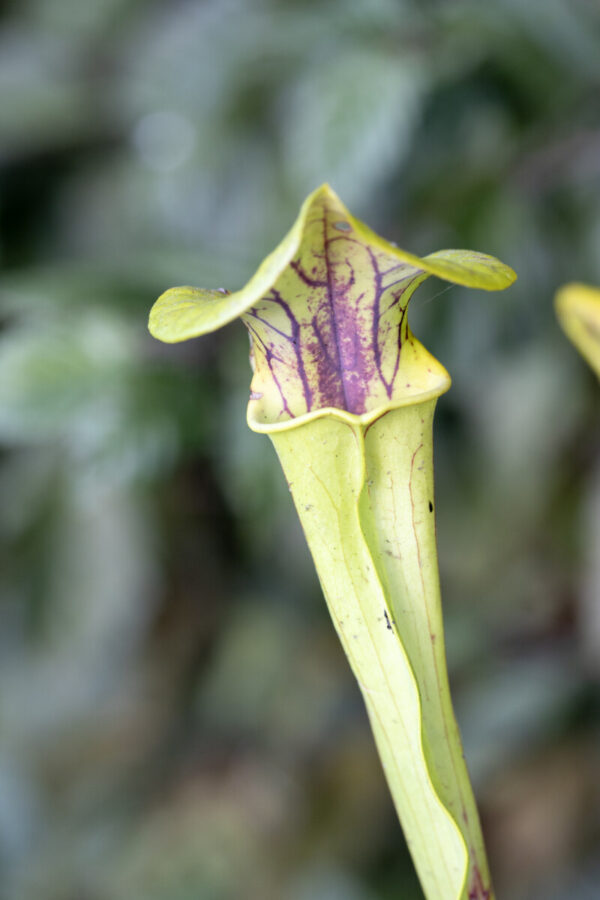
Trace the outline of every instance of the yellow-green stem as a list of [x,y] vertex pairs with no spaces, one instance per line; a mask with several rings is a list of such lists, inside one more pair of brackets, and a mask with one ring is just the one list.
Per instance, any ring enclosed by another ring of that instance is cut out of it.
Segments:
[[235,293],[179,286],[161,295],[150,315],[149,330],[162,341],[181,341],[216,329],[241,316],[251,336],[253,371],[248,416],[250,428],[270,435],[286,473],[336,628],[362,691],[391,790],[427,900],[491,900],[492,893],[477,814],[450,699],[444,649],[435,536],[432,463],[432,422],[436,399],[451,386],[447,370],[413,337],[405,315],[412,292],[430,275],[484,290],[501,290],[513,283],[516,273],[493,257],[469,250],[442,250],[422,258],[388,243],[352,215],[329,186],[323,185],[307,198],[293,227],[243,288]]
[[271,436],[286,475],[335,626],[361,689],[397,811],[426,897],[435,900],[489,900],[493,897],[478,816],[450,698],[444,647],[436,547],[432,457],[432,422],[435,400],[394,409],[367,426],[326,416]]

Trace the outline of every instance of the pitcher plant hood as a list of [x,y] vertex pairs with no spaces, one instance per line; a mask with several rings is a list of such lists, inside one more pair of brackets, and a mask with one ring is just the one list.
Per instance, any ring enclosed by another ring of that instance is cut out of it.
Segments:
[[351,215],[329,185],[323,185],[307,197],[291,230],[242,289],[235,292],[181,286],[166,291],[155,304],[150,315],[149,328],[154,337],[166,342],[182,341],[215,330],[240,316],[251,335],[254,374],[248,410],[248,422],[255,431],[279,430],[306,418],[329,413],[367,423],[389,409],[435,397],[447,390],[451,381],[444,367],[432,357],[411,332],[407,320],[407,306],[415,288],[431,275],[457,284],[488,290],[502,290],[517,278],[513,270],[490,255],[464,250],[441,250],[421,258],[386,241]]

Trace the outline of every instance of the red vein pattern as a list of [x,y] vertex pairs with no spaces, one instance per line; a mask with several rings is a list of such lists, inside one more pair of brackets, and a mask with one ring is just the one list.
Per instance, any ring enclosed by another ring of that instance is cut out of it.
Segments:
[[253,340],[255,361],[254,392],[267,397],[273,419],[291,418],[323,407],[332,407],[361,414],[392,398],[399,371],[403,346],[410,338],[406,321],[406,304],[414,283],[419,281],[424,272],[357,238],[342,206],[338,208],[334,199],[320,196],[310,211],[299,251],[269,292],[243,316]]

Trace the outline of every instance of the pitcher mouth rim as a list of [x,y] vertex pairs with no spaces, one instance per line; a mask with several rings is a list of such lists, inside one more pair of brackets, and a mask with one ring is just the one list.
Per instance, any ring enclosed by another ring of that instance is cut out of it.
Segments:
[[336,419],[351,426],[367,428],[384,415],[394,410],[411,406],[418,406],[436,399],[448,391],[451,385],[450,377],[446,372],[446,379],[435,388],[401,396],[364,413],[359,414],[351,413],[346,410],[335,407],[323,407],[280,422],[270,423],[258,421],[253,414],[255,404],[259,403],[259,399],[251,399],[248,405],[247,414],[247,423],[252,432],[268,434],[289,431],[318,419],[328,417]]

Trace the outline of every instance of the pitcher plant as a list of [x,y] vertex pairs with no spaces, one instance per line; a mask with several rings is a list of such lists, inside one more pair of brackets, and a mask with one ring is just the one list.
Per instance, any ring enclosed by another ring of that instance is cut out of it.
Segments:
[[577,283],[572,283],[564,286],[557,293],[555,302],[557,315],[562,328],[575,346],[590,365],[598,377],[600,377],[600,289]]
[[448,372],[412,334],[407,319],[408,302],[416,288],[431,275],[461,285],[488,290],[506,289],[516,277],[511,268],[484,253],[444,249],[421,258],[390,244],[353,216],[326,184],[306,198],[294,226],[242,289],[233,293],[179,286],[164,293],[151,310],[149,328],[157,339],[175,343],[210,332],[240,317],[250,333],[252,377],[247,419],[251,430],[269,435],[284,470],[334,624],[360,688],[396,809],[427,900],[490,900],[494,897],[478,815],[450,697],[444,642],[436,544],[432,425],[437,398],[451,387]]

